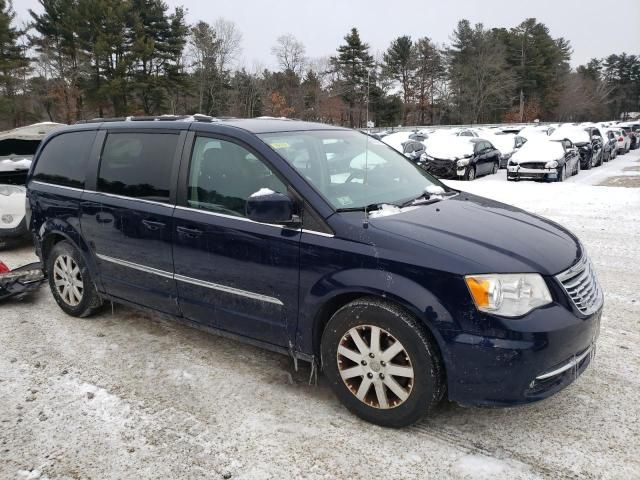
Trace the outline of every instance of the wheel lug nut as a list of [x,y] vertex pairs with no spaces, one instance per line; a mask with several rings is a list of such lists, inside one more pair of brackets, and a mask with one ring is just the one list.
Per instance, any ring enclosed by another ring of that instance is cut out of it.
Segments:
[[367,362],[364,360],[362,360],[361,363],[364,367],[365,366],[367,365]]
[[372,377],[373,379],[373,373],[369,372],[367,375],[367,377],[371,379]]
[[380,363],[382,367],[383,365],[383,367],[386,366],[386,362],[385,361],[381,361]]
[[382,380],[383,379],[385,378],[385,375],[382,373],[380,373],[379,376]]
[[369,353],[369,357],[372,358],[376,357],[375,356],[374,353]]

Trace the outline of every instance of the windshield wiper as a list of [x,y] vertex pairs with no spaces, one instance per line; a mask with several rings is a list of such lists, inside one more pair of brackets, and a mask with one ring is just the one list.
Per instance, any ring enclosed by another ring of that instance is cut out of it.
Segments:
[[379,210],[380,209],[382,204],[370,204],[366,206],[354,207],[350,207],[340,208],[335,211],[337,212],[347,212],[362,211],[367,210],[367,212]]
[[401,208],[413,205],[423,205],[433,203],[440,201],[444,197],[454,196],[457,192],[453,191],[449,191],[436,194],[431,194],[427,192],[424,192],[417,196],[401,204]]

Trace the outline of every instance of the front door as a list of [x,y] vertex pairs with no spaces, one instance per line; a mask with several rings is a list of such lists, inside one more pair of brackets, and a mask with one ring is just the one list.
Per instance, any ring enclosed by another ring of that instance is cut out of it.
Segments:
[[155,133],[123,131],[109,133],[106,138],[98,169],[96,191],[86,191],[83,195],[83,214],[81,218],[83,232],[95,256],[102,285],[107,294],[171,314],[179,313],[175,282],[173,278],[172,239],[172,217],[176,195],[171,190],[177,176],[178,146],[180,137],[177,132],[159,132]]
[[175,211],[173,233],[175,274],[180,305],[183,315],[189,319],[233,333],[281,346],[288,345],[287,327],[294,328],[297,320],[298,301],[299,247],[301,231],[251,221],[245,215],[246,199],[263,188],[287,194],[287,187],[264,161],[247,146],[226,137],[196,136],[184,150],[189,150],[189,159],[181,168],[178,205]]

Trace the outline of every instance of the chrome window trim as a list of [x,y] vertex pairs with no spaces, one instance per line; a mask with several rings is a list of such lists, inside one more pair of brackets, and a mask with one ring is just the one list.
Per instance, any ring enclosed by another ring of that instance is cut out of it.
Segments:
[[32,180],[30,183],[59,188],[78,192],[84,192],[85,190],[80,188],[74,187],[70,187],[68,186],[55,184],[38,180]]
[[120,259],[101,254],[96,253],[97,257],[102,260],[147,273],[158,275],[167,278],[219,291],[278,305],[284,306],[283,302],[274,297],[223,285],[169,272],[151,267]]
[[94,194],[100,195],[113,198],[125,200],[130,200],[137,201],[149,204],[167,207],[173,209],[176,205],[173,203],[169,203],[163,202],[144,199],[145,198],[132,197],[110,193],[91,190],[84,190],[84,192]]
[[96,255],[99,259],[144,272],[153,274],[161,276],[166,278],[173,279],[174,277],[173,273],[151,267],[120,259],[101,254],[96,253]]
[[179,281],[219,291],[249,298],[282,306],[284,305],[279,299],[269,296],[236,288],[197,279],[177,274],[175,274],[174,278]]

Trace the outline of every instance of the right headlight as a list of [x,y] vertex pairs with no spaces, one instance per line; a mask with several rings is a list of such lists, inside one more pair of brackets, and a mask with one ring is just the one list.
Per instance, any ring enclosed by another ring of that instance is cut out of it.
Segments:
[[515,317],[523,315],[538,307],[551,303],[551,295],[545,282],[541,275],[537,274],[483,274],[465,276],[465,280],[473,300],[478,310],[502,316]]

